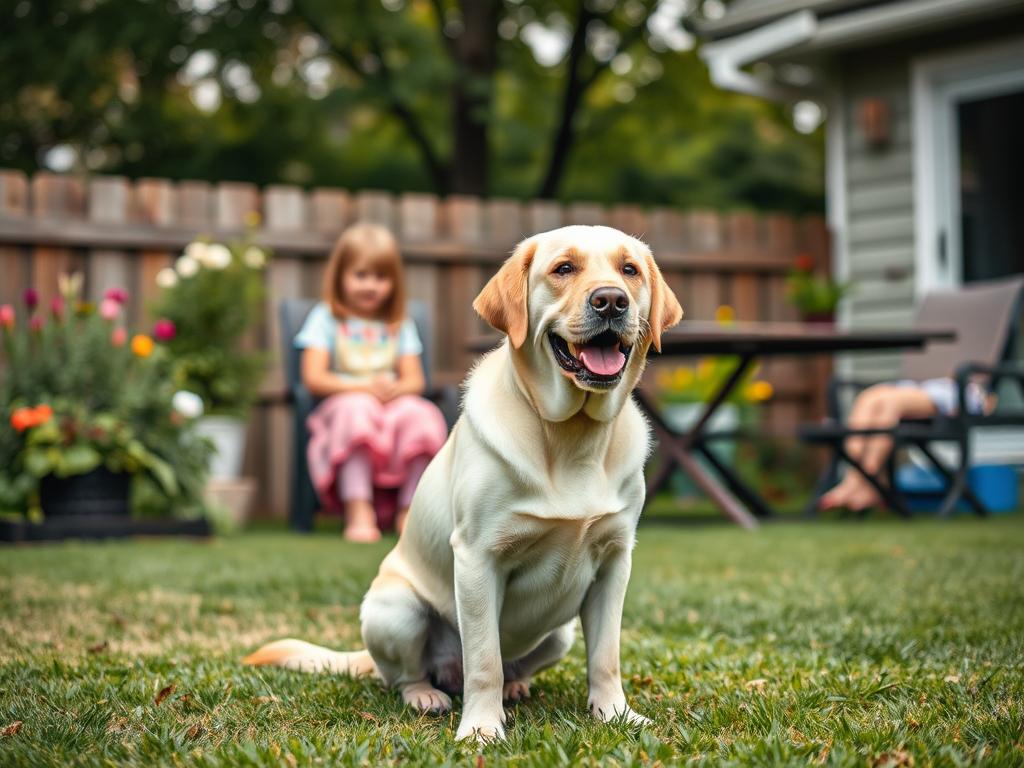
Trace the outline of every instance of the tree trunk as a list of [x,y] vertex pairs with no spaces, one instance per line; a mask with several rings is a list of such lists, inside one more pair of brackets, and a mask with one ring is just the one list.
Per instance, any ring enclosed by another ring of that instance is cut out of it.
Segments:
[[499,3],[488,0],[461,0],[460,7],[464,31],[451,43],[456,72],[451,94],[453,141],[450,190],[455,193],[484,196],[488,193],[489,177],[489,124],[496,60],[497,28]]
[[561,110],[558,126],[553,140],[546,173],[537,194],[538,198],[549,199],[556,196],[575,137],[573,123],[587,86],[580,72],[580,65],[586,53],[586,30],[594,15],[587,8],[585,3],[580,0],[576,26],[569,50]]

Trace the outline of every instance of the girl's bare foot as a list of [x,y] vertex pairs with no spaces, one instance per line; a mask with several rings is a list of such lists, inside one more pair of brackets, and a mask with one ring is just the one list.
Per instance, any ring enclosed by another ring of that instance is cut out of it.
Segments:
[[409,511],[409,508],[398,510],[395,520],[395,530],[400,536],[404,529]]
[[378,541],[381,537],[381,533],[376,523],[376,515],[372,504],[367,501],[348,501],[345,506],[345,518],[344,539],[360,543],[369,543]]

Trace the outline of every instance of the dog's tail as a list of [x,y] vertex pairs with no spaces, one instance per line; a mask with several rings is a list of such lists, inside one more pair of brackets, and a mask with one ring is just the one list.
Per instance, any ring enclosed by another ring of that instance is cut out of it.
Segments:
[[312,673],[325,672],[359,677],[377,674],[377,667],[368,651],[340,652],[297,639],[289,638],[272,642],[263,646],[243,659],[243,664],[254,665],[272,665]]

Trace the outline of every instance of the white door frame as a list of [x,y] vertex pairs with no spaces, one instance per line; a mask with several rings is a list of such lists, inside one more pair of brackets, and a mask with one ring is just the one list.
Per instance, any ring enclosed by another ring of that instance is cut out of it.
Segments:
[[[911,66],[912,110],[914,153],[915,247],[915,290],[918,297],[931,290],[959,286],[962,282],[962,269],[960,221],[958,131],[956,106],[963,101],[995,96],[1024,89],[1024,37],[1017,37],[996,45],[979,46],[913,60]],[[945,258],[940,257],[940,238],[944,238]]]

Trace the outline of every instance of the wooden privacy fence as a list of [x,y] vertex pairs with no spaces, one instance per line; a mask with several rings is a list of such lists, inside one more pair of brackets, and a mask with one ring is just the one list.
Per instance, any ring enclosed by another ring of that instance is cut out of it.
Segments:
[[[486,330],[471,308],[472,299],[520,238],[569,223],[607,224],[639,236],[652,245],[659,264],[691,319],[711,319],[719,305],[730,304],[741,321],[794,319],[784,297],[784,277],[796,254],[806,253],[826,263],[827,235],[822,218],[641,208],[630,204],[607,207],[595,204],[452,197],[443,200],[431,195],[270,186],[261,190],[252,184],[72,176],[40,173],[30,178],[19,172],[0,170],[0,303],[17,302],[24,288],[34,285],[45,302],[57,291],[57,275],[74,269],[85,273],[87,296],[96,300],[110,286],[129,290],[129,322],[143,323],[147,304],[156,295],[155,275],[200,233],[221,239],[241,234],[258,213],[257,241],[275,253],[266,271],[268,292],[266,320],[253,339],[270,350],[272,360],[250,431],[246,472],[261,481],[261,514],[286,515],[291,416],[283,395],[275,305],[286,297],[319,296],[321,270],[333,241],[345,226],[357,220],[371,220],[391,227],[401,240],[410,297],[422,300],[434,309],[433,380],[451,382],[459,380],[473,359],[465,347],[468,339]],[[809,363],[782,361],[763,372],[776,388],[768,419],[776,427],[789,427],[815,410],[822,383]]]

